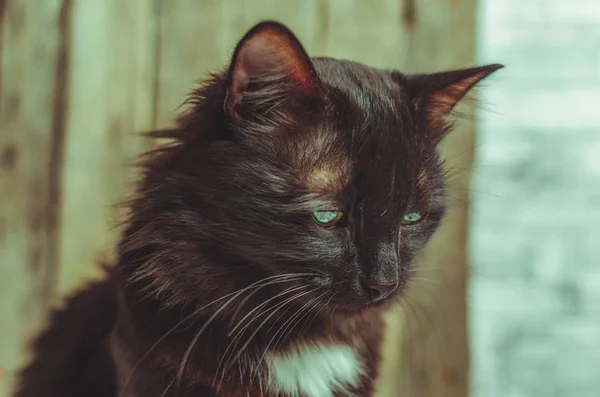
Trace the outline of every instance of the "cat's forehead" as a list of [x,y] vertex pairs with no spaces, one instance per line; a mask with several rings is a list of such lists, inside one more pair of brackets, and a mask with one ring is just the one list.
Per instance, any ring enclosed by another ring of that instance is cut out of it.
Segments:
[[326,58],[313,58],[315,68],[321,82],[325,85],[332,88],[361,107],[368,108],[374,103],[388,102],[397,98],[402,89],[391,71],[372,67],[356,62]]
[[411,116],[403,105],[403,93],[389,72],[350,62],[331,60],[317,60],[315,64],[322,82],[332,89],[331,104],[333,111],[306,135],[305,146],[297,153],[302,153],[302,181],[310,192],[338,193],[358,186],[368,194],[375,195],[388,185],[400,187],[406,182],[421,184],[427,179],[425,168],[418,152],[423,149],[423,144],[412,131]]
[[[377,123],[370,122],[360,125],[364,120],[354,120],[344,123],[323,123],[305,135],[304,145],[297,152],[295,168],[302,170],[301,179],[310,192],[325,193],[338,193],[353,185],[359,185],[364,189],[370,191],[378,191],[383,184],[399,184],[410,180],[421,183],[426,179],[425,166],[421,152],[422,146],[406,131],[402,131],[402,125],[384,119]],[[341,113],[340,118],[352,119],[351,115]]]
[[352,160],[352,154],[346,150],[343,137],[335,128],[325,123],[320,123],[304,133],[299,145],[294,152],[294,168],[300,170],[300,178],[309,191],[317,193],[334,193],[343,189],[349,182],[353,167]]
[[398,207],[408,199],[426,194],[430,187],[428,182],[431,178],[423,158],[403,150],[394,151],[392,146],[384,147],[380,145],[366,146],[352,150],[347,146],[340,145],[331,150],[320,151],[320,157],[314,157],[310,161],[306,161],[301,169],[301,182],[309,192],[340,198],[342,201],[349,200],[358,200],[364,204],[367,211],[385,209],[389,206]]
[[333,111],[307,135],[308,139],[302,151],[303,165],[302,179],[309,191],[318,192],[336,193],[345,189],[350,183],[358,184],[369,190],[377,190],[379,185],[388,183],[395,184],[398,179],[413,179],[421,182],[426,178],[422,163],[414,156],[420,148],[412,129],[411,116],[403,105],[403,94],[400,87],[394,80],[390,72],[351,62],[326,59],[315,59],[315,65],[322,83],[328,86],[334,94],[331,98]]

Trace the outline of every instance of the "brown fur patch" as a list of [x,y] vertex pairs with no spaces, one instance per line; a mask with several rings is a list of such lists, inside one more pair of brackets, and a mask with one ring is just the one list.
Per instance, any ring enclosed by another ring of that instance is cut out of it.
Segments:
[[316,128],[315,130],[306,132],[305,137],[293,153],[297,154],[293,161],[293,167],[298,170],[301,181],[309,192],[332,195],[338,193],[346,186],[349,181],[351,169],[351,162],[348,156],[340,150],[338,150],[337,143],[332,139],[336,134]]
[[427,189],[428,182],[428,178],[427,174],[425,170],[423,170],[419,173],[417,183],[421,191],[426,191]]
[[341,160],[338,160],[334,162],[324,164],[320,167],[309,171],[305,181],[307,189],[312,192],[321,193],[336,193],[343,189],[347,183],[349,178],[349,162]]

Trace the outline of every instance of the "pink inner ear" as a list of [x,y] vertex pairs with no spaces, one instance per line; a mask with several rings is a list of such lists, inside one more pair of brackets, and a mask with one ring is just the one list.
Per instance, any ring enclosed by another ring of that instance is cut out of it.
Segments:
[[273,75],[284,75],[299,88],[307,90],[313,87],[312,68],[307,62],[301,48],[297,48],[298,44],[294,43],[289,37],[273,29],[266,29],[251,37],[242,46],[238,54],[234,68],[232,87],[235,92],[242,92],[247,89],[250,79],[254,77]]
[[438,124],[441,119],[448,115],[457,104],[477,82],[478,82],[490,72],[484,71],[450,85],[432,94],[429,101],[428,110],[430,117],[430,123],[433,125]]

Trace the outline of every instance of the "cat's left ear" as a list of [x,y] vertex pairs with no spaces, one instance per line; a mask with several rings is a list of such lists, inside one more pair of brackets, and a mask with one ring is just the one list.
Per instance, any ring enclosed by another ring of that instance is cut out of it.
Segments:
[[224,107],[225,112],[231,117],[238,118],[245,105],[256,111],[256,107],[270,108],[274,105],[291,96],[298,98],[307,98],[316,97],[318,93],[317,75],[310,59],[300,42],[288,28],[280,23],[272,21],[265,21],[251,28],[239,42],[234,52],[228,72],[227,91]]
[[503,65],[495,64],[485,66],[430,74],[410,75],[406,77],[409,88],[413,93],[416,105],[424,110],[429,126],[434,127],[439,126],[444,123],[444,120],[461,99],[479,82],[494,72],[503,67]]

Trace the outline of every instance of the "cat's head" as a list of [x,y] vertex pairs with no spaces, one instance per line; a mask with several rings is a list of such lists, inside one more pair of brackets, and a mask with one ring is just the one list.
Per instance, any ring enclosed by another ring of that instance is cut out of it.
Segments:
[[501,66],[497,65],[433,74],[407,75],[395,70],[381,70],[357,63],[326,58],[310,58],[289,29],[270,21],[255,26],[239,42],[227,71],[210,79],[192,98],[192,109],[183,117],[175,134],[179,144],[165,150],[151,161],[139,198],[133,208],[133,233],[126,245],[128,251],[146,250],[148,257],[139,273],[159,280],[156,287],[182,299],[214,289],[230,292],[260,280],[276,280],[288,274],[308,299],[316,298],[349,310],[379,305],[399,295],[406,283],[412,261],[436,229],[445,211],[444,170],[436,148],[450,128],[446,117],[459,100],[478,82]]

